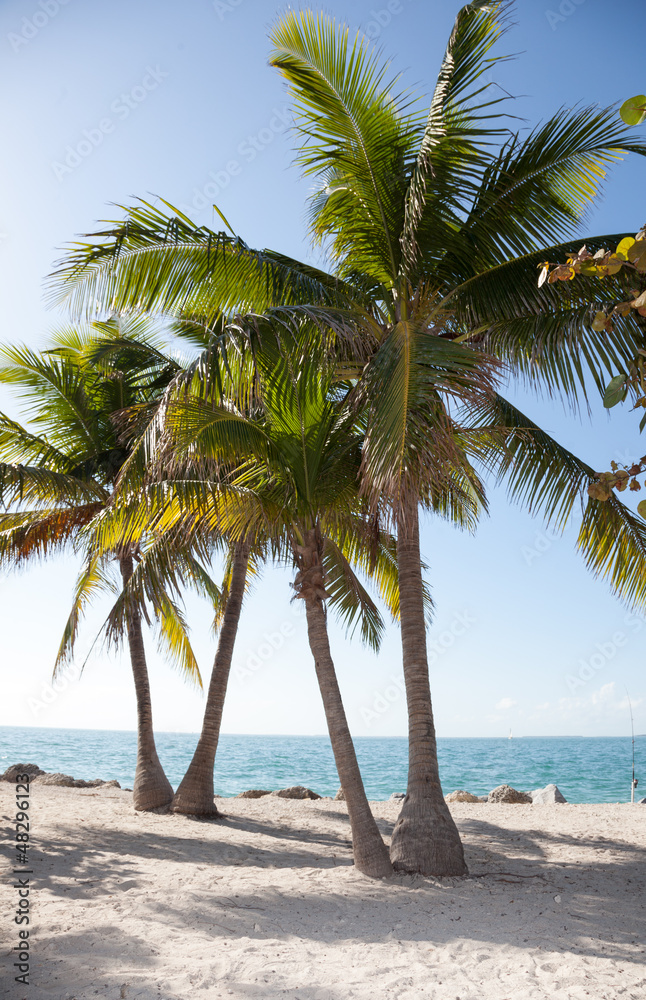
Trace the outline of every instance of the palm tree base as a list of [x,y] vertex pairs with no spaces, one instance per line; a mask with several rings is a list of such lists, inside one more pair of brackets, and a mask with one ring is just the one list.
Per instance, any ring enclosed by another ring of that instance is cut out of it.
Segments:
[[170,806],[170,811],[179,814],[220,819],[224,815],[219,811],[212,798],[210,803],[201,799],[194,799],[189,795],[178,797],[176,794]]
[[133,787],[133,804],[136,811],[150,811],[170,805],[173,799],[174,792],[159,763],[159,769],[147,769],[143,774],[138,766]]
[[213,777],[213,761],[209,760],[206,766],[201,766],[200,760],[196,761],[197,750],[187,772],[174,795],[170,808],[172,812],[187,815],[206,817],[218,819],[222,817],[222,813],[218,809],[214,800]]
[[429,876],[463,876],[468,874],[463,848],[457,828],[446,804],[429,803],[426,797],[407,795],[405,799],[391,839],[390,859],[395,870]]
[[393,867],[389,858],[388,851],[384,843],[382,851],[373,852],[365,855],[355,850],[354,855],[354,867],[366,876],[373,878],[386,878],[393,875]]

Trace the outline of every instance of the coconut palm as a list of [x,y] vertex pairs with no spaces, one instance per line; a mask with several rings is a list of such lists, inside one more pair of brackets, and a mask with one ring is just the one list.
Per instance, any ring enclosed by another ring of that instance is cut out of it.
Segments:
[[[327,633],[326,602],[352,627],[360,619],[363,639],[377,648],[383,626],[378,610],[351,568],[351,562],[373,575],[394,614],[399,609],[393,543],[380,532],[375,518],[366,518],[367,504],[357,496],[362,441],[354,426],[354,415],[341,407],[334,371],[312,352],[311,339],[286,348],[280,340],[272,353],[267,342],[256,358],[253,406],[249,407],[246,395],[210,402],[181,395],[165,404],[165,431],[176,470],[187,459],[191,467],[212,468],[212,479],[194,479],[166,476],[158,492],[156,530],[172,530],[187,516],[203,530],[214,530],[235,542],[231,590],[238,561],[237,615],[239,611],[249,550],[271,547],[275,557],[296,567],[295,592],[305,603],[309,637],[340,781],[348,806],[356,865],[367,874],[380,877],[392,871],[387,853],[367,801],[338,686]],[[213,812],[211,782],[211,802],[203,801],[204,811]],[[220,710],[226,679],[222,671]],[[220,715],[214,718],[215,743]],[[124,519],[116,531],[124,533]],[[180,811],[190,811],[182,802]]]
[[[473,2],[459,11],[428,112],[418,111],[364,38],[350,41],[347,29],[309,12],[287,13],[272,31],[273,63],[286,77],[295,101],[300,165],[320,184],[312,202],[312,232],[333,261],[331,274],[270,251],[254,251],[236,236],[197,227],[166,204],[166,211],[143,203],[68,254],[54,278],[73,307],[189,314],[209,328],[207,317],[252,310],[289,317],[301,311],[332,327],[346,354],[352,344],[357,350],[355,403],[367,427],[361,463],[365,496],[387,495],[397,523],[399,567],[406,595],[401,608],[403,654],[410,724],[410,767],[408,791],[393,841],[392,856],[397,867],[437,874],[459,874],[465,870],[461,843],[441,794],[428,675],[421,589],[418,508],[430,505],[448,469],[468,472],[469,448],[459,446],[461,425],[477,415],[489,430],[501,416],[510,421],[490,436],[490,464],[507,473],[509,453],[530,478],[510,478],[512,495],[549,516],[564,518],[581,492],[586,467],[550,443],[551,466],[541,458],[538,430],[496,392],[496,364],[571,398],[583,392],[586,371],[599,383],[634,357],[642,335],[630,317],[621,321],[611,341],[590,326],[591,315],[599,306],[599,288],[584,280],[572,286],[536,284],[536,265],[545,259],[559,259],[576,245],[567,241],[599,188],[606,167],[625,151],[645,151],[615,119],[613,110],[563,110],[524,136],[502,114],[504,106],[483,78],[501,58],[489,54],[505,28],[508,4]],[[641,566],[646,543],[643,526],[618,502],[601,513],[591,501],[579,541],[590,565],[611,579],[616,592],[646,597]],[[602,536],[609,517],[630,560],[622,573]],[[587,241],[593,249],[619,239],[621,234]],[[619,274],[605,286],[610,298],[622,284]]]
[[[0,514],[0,564],[9,569],[32,559],[56,554],[71,546],[82,554],[84,566],[77,582],[73,608],[65,629],[56,665],[72,655],[84,609],[98,592],[113,590],[119,595],[106,621],[107,637],[117,642],[126,634],[137,698],[138,745],[133,797],[135,809],[146,810],[169,804],[174,793],[159,761],[154,739],[150,691],[141,619],[149,619],[149,606],[159,623],[160,645],[190,681],[200,684],[199,671],[188,640],[186,626],[178,599],[184,584],[190,582],[215,601],[220,596],[201,564],[190,551],[175,549],[169,560],[169,539],[142,538],[140,544],[100,554],[93,550],[87,528],[110,501],[115,481],[128,454],[128,440],[165,385],[178,372],[178,363],[165,354],[143,323],[126,324],[110,322],[87,329],[70,329],[53,336],[46,351],[36,353],[25,347],[4,347],[0,355],[0,381],[14,388],[25,405],[31,430],[0,414],[0,488],[3,501],[12,509]],[[171,571],[159,576],[162,552]],[[116,582],[111,567],[118,570]]]

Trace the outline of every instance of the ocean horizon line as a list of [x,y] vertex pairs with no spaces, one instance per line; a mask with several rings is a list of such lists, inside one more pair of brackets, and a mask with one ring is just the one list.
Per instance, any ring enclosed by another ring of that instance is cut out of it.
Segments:
[[[544,734],[514,734],[512,738],[502,733],[498,735],[481,735],[475,734],[455,736],[437,734],[436,739],[489,739],[493,740],[526,739],[554,740],[571,739],[633,739],[632,734]],[[44,730],[76,732],[127,733],[136,735],[136,729],[68,726],[35,726],[0,724],[0,730],[8,729],[25,730]],[[227,736],[260,738],[329,739],[328,733],[324,732],[311,734],[295,733],[271,733],[227,731],[223,730],[220,735]],[[408,735],[352,735],[353,740],[408,740]],[[162,736],[200,736],[200,731],[184,730],[171,730],[155,729],[156,734]],[[635,739],[646,738],[646,734],[636,734]]]

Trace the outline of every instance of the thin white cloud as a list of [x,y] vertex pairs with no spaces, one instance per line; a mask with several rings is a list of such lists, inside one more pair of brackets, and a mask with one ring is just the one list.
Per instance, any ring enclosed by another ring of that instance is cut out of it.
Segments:
[[[565,720],[607,720],[628,717],[629,707],[628,698],[624,695],[617,696],[615,689],[615,682],[610,682],[584,696],[559,699],[558,712],[561,718]],[[632,700],[633,710],[642,704],[642,698],[636,698]]]
[[497,710],[509,710],[517,704],[515,701],[510,698],[504,698],[495,705]]

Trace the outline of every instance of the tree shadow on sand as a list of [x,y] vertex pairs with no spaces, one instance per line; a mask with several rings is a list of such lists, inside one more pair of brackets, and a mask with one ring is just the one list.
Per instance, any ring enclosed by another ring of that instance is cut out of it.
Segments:
[[[244,939],[250,951],[286,947],[293,938],[333,949],[335,945],[393,942],[393,961],[399,966],[403,947],[466,949],[468,954],[489,953],[494,945],[525,955],[551,953],[549,961],[601,958],[637,967],[643,963],[638,944],[646,939],[645,911],[638,898],[644,882],[644,855],[635,845],[589,833],[575,835],[497,825],[493,817],[460,820],[471,878],[439,879],[400,875],[383,882],[365,878],[351,867],[351,854],[343,826],[337,835],[301,828],[296,814],[289,828],[253,817],[228,817],[222,825],[250,835],[246,846],[214,838],[214,824],[191,823],[192,837],[170,817],[159,817],[164,830],[110,831],[84,823],[84,828],[60,827],[53,838],[41,840],[33,858],[40,885],[59,897],[88,901],[107,894],[137,913],[137,934],[126,933],[117,920],[103,927],[57,929],[49,942],[62,971],[95,970],[102,990],[113,990],[116,974],[125,982],[127,972],[156,976],[158,942],[181,940],[190,924],[190,942],[204,942],[204,963],[198,968],[196,984],[206,990],[206,975],[214,976],[228,943]],[[236,995],[252,999],[282,995],[307,1000],[333,1000],[348,993],[312,983],[294,990],[259,978],[253,983],[235,983]],[[182,867],[182,887],[171,892],[157,878],[154,860],[167,860]],[[132,1000],[173,1000],[173,993],[149,991],[140,981],[135,994],[133,984]],[[273,884],[253,875],[261,868],[277,868]],[[276,846],[254,846],[259,834],[273,839]],[[590,850],[604,851],[601,865],[591,860]],[[277,869],[291,869],[298,879],[284,879]],[[146,927],[155,925],[154,945],[147,938]],[[48,935],[41,935],[44,955],[48,949]],[[110,1000],[120,993],[98,993]]]

